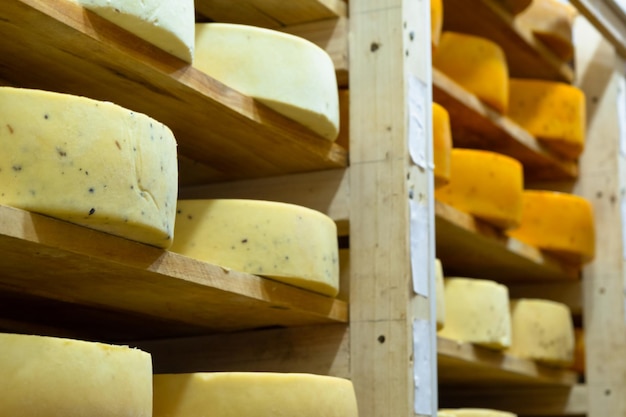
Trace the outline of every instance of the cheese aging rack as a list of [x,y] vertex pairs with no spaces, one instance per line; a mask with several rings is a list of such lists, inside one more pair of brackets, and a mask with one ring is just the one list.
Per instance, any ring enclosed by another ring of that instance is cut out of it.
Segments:
[[[57,91],[111,101],[157,119],[172,129],[179,144],[180,198],[257,198],[298,204],[324,212],[336,221],[341,245],[341,292],[337,298],[330,298],[253,275],[227,269],[22,210],[0,206],[0,331],[58,336],[133,345],[152,353],[155,372],[230,371],[306,372],[350,378],[354,383],[361,417],[436,416],[437,406],[497,408],[528,416],[622,416],[626,410],[620,394],[626,387],[626,324],[624,308],[624,244],[622,234],[624,151],[620,143],[619,100],[626,101],[620,30],[600,1],[573,0],[582,15],[576,27],[576,62],[564,64],[509,19],[497,0],[448,0],[444,26],[500,38],[516,74],[575,83],[587,96],[587,147],[579,163],[563,161],[510,120],[497,114],[431,67],[428,0],[301,0],[296,2],[196,0],[196,18],[262,26],[304,36],[327,50],[334,62],[342,100],[342,132],[338,143],[329,143],[303,127],[217,81],[68,0],[4,0],[0,6],[0,85]],[[494,150],[518,158],[528,170],[527,185],[575,192],[593,201],[598,237],[596,259],[580,271],[434,199],[430,159],[430,101],[445,103],[454,121],[453,134],[465,146]],[[584,378],[571,370],[558,369],[437,336],[434,320],[434,259],[437,254],[449,270],[503,281],[516,296],[539,294],[566,303],[586,330],[587,368]]]

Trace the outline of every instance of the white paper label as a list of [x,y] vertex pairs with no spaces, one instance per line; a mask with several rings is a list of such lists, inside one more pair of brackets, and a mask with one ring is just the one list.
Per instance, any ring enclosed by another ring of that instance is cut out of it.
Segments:
[[408,129],[409,145],[409,153],[414,164],[424,169],[430,166],[433,170],[433,164],[429,164],[426,156],[428,131],[428,125],[426,121],[427,110],[426,106],[428,98],[428,86],[415,76],[408,76],[408,91],[409,123]]
[[426,297],[429,297],[429,285],[430,281],[429,276],[430,248],[429,244],[428,207],[424,204],[417,201],[417,197],[415,196],[409,200],[410,216],[410,249],[413,289],[416,294]]
[[414,363],[414,387],[415,393],[414,410],[417,415],[431,415],[433,408],[433,403],[432,374],[431,369],[432,364],[431,360],[436,359],[431,357],[431,343],[430,330],[431,324],[425,320],[417,319],[413,321],[413,341]]

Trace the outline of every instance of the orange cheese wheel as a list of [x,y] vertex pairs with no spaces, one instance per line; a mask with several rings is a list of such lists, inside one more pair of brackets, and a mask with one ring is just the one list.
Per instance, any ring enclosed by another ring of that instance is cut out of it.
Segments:
[[508,68],[505,55],[501,47],[492,41],[481,37],[453,32],[444,32],[441,37],[440,42],[433,56],[433,66],[471,93],[477,96],[481,101],[502,113],[506,112],[509,100],[508,85]]
[[585,122],[585,95],[580,89],[564,83],[551,81],[523,79],[511,79],[508,117],[518,124],[555,152],[568,159],[576,159],[582,152],[584,148],[586,123]]
[[451,173],[450,182],[446,185],[435,190],[436,199],[467,213],[471,214],[496,226],[504,229],[517,227],[520,223],[522,214],[523,170],[522,165],[516,160],[507,156],[488,151],[455,148],[451,153]]
[[436,103],[432,103],[433,129],[434,169],[435,187],[443,186],[448,183],[450,179],[450,155],[452,148],[452,138],[449,115],[446,109]]
[[509,236],[551,253],[573,263],[579,264],[592,260],[595,254],[595,232],[592,205],[585,198],[570,194],[550,191],[528,190],[523,193],[523,205],[522,220],[519,228],[508,231]]
[[431,43],[432,51],[434,52],[439,43],[442,30],[443,22],[443,0],[431,0],[430,3],[431,32]]

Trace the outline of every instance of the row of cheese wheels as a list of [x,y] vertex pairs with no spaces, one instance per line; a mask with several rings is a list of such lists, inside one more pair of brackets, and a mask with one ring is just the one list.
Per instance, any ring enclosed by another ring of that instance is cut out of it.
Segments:
[[[446,31],[442,33],[433,55],[433,66],[483,102],[515,122],[556,154],[567,159],[577,159],[583,151],[585,143],[585,128],[586,112],[584,93],[576,87],[560,82],[530,79],[510,78],[505,51],[496,43],[489,39],[467,34]],[[546,2],[536,0],[530,10],[534,9],[534,4]]]
[[222,83],[259,101],[285,116],[296,121],[327,140],[333,141],[337,138],[339,130],[339,108],[336,77],[332,59],[323,49],[303,38],[277,31],[245,25],[218,23],[195,23],[194,0],[147,0],[139,2],[131,2],[124,0],[73,0],[79,4],[116,24],[137,36],[182,59],[196,68]]
[[558,367],[570,367],[574,364],[576,343],[575,332],[570,309],[564,304],[549,300],[539,299],[520,299],[510,300],[508,287],[490,280],[460,277],[444,277],[441,262],[436,260],[437,295],[437,321],[438,333],[441,337],[505,352],[510,355]]
[[436,185],[435,198],[464,212],[471,214],[504,230],[507,235],[552,254],[567,262],[578,265],[592,260],[595,255],[595,230],[592,207],[589,201],[573,194],[550,191],[524,189],[523,167],[518,161],[510,157],[489,151],[454,148],[448,112],[442,107],[433,103],[433,141]]
[[0,334],[1,355],[0,367],[3,377],[0,381],[3,398],[0,402],[0,415],[27,417],[53,416],[76,417],[196,417],[202,415],[217,417],[245,416],[250,417],[298,416],[307,417],[358,417],[357,404],[352,383],[347,379],[321,375],[295,373],[239,372],[168,374],[153,375],[152,358],[149,353],[128,347],[61,338],[28,335]]
[[0,204],[39,213],[172,251],[228,268],[269,277],[330,296],[337,295],[339,273],[337,231],[333,220],[314,210],[289,204],[247,200],[208,200],[178,201],[178,179],[176,141],[171,131],[164,125],[146,116],[109,103],[68,95],[36,90],[0,87],[0,139],[3,151],[0,155]]

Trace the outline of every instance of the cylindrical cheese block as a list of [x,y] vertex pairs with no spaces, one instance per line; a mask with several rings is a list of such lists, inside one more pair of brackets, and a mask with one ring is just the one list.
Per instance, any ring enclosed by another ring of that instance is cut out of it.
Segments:
[[[517,415],[509,412],[497,410],[490,409],[470,408],[463,408],[459,409],[445,409],[441,411],[452,417],[517,417]],[[441,415],[438,413],[438,417]]]
[[154,417],[195,417],[207,415],[214,417],[275,417],[279,416],[318,417],[358,417],[357,404],[353,387],[351,381],[341,378],[309,374],[252,373],[225,373],[159,374],[154,376]]
[[196,28],[196,39],[194,61],[193,65],[210,76],[245,95],[250,96],[289,118],[293,119],[328,140],[335,140],[339,130],[339,118],[338,87],[333,63],[328,53],[308,40],[292,35],[272,30],[243,25],[219,23],[197,23]]
[[435,293],[436,299],[436,322],[437,330],[441,330],[445,325],[445,300],[444,277],[443,270],[441,261],[439,259],[435,259],[435,283],[436,289]]
[[504,52],[499,45],[488,39],[472,35],[446,31],[442,35],[438,46],[433,56],[433,66],[444,73],[454,81],[485,103],[501,113],[506,113],[509,100],[508,73],[508,68]]
[[547,147],[567,159],[577,159],[584,149],[586,126],[585,94],[577,87],[561,82],[512,78],[510,82],[509,109],[508,117],[523,128],[533,135]]
[[509,306],[509,296],[508,287],[489,280],[455,277],[446,278],[444,291],[445,301],[445,325],[438,335],[442,337],[461,342],[467,342],[498,350],[509,347],[511,342],[511,324]]
[[449,410],[447,411],[442,410],[438,410],[437,415],[437,417],[455,417],[454,414],[450,413]]
[[73,0],[99,15],[141,38],[170,53],[189,63],[192,62],[194,46],[194,31],[195,17],[194,0],[145,0],[139,1],[117,0]]
[[436,199],[452,206],[462,211],[473,215],[498,227],[506,229],[517,227],[521,221],[522,211],[523,173],[522,165],[515,159],[494,152],[477,150],[454,148],[451,153],[451,171],[450,182],[446,185],[438,188],[435,192]]
[[434,178],[436,187],[443,186],[449,182],[451,174],[451,155],[453,143],[449,115],[446,109],[436,103],[432,103],[433,129],[433,148],[434,152],[433,156],[434,164]]
[[87,98],[35,90],[0,87],[0,100],[0,203],[53,217],[152,245],[165,248],[171,244],[175,215],[178,181],[176,142],[172,132],[164,125],[142,114],[131,111],[111,103],[92,100]]
[[531,245],[554,254],[564,260],[577,265],[592,260],[595,254],[595,232],[593,212],[591,203],[584,198],[576,195],[558,192],[534,190],[525,190],[523,197],[523,205],[522,220],[518,228],[507,231],[510,236]]
[[320,212],[291,204],[252,200],[219,200],[179,200],[176,221],[176,237],[170,251],[239,271],[264,276],[326,295],[335,296],[338,292],[339,275],[337,230],[334,221]]
[[2,393],[0,404],[0,416],[33,417],[52,416],[75,417],[152,417],[152,363],[149,353],[127,347],[50,337],[10,334],[0,334],[0,344],[2,351],[0,358],[0,389]]
[[443,23],[443,0],[430,0],[430,6],[431,42],[431,46],[433,54],[439,43],[441,35]]
[[574,328],[570,309],[564,304],[548,300],[536,299],[520,299],[511,301],[511,316],[513,336],[511,346],[507,352],[512,355],[556,366],[570,367],[573,362],[574,346]]

